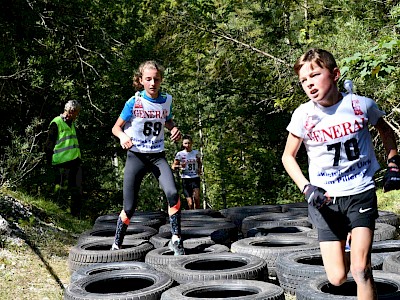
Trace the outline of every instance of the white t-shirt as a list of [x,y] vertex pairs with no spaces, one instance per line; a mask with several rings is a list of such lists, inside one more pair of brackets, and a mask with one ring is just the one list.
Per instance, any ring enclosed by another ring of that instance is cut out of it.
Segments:
[[197,150],[193,150],[189,152],[185,151],[187,150],[183,150],[181,151],[180,151],[176,154],[175,159],[180,161],[181,162],[186,162],[186,164],[185,168],[181,170],[181,177],[184,178],[192,178],[199,177],[198,173],[197,171],[199,167],[198,160],[200,158],[200,154]]
[[130,150],[135,152],[154,153],[158,153],[164,151],[164,123],[172,118],[172,110],[171,106],[172,102],[172,95],[161,93],[157,99],[148,98],[144,92],[137,92],[134,97],[130,98],[126,103],[124,108],[120,116],[126,122],[123,130],[131,138],[133,145]]
[[380,167],[376,158],[370,133],[367,124],[375,125],[384,114],[372,99],[353,94],[343,94],[343,99],[333,106],[323,107],[311,101],[301,105],[295,110],[287,130],[296,136],[303,138],[303,142],[307,150],[309,166],[309,177],[311,184],[324,188],[330,196],[344,196],[358,194],[374,187],[373,176]]

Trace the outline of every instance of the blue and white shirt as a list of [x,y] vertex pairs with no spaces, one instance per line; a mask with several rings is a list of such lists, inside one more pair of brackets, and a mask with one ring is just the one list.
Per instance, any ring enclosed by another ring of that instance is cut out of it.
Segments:
[[126,102],[120,116],[126,123],[123,130],[131,138],[133,145],[130,150],[134,152],[147,153],[158,153],[164,151],[164,128],[165,122],[172,119],[172,96],[161,92],[158,98],[154,99],[146,95],[145,91],[137,92],[137,93]]

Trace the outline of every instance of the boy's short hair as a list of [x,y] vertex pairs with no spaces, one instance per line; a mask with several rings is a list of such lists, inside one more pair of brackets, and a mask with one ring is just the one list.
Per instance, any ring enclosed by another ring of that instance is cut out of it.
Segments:
[[299,72],[302,66],[307,62],[315,62],[319,67],[328,69],[332,74],[335,68],[337,68],[337,64],[333,55],[329,52],[325,50],[316,48],[311,48],[300,57],[296,62],[294,66],[294,70],[297,75],[299,75]]

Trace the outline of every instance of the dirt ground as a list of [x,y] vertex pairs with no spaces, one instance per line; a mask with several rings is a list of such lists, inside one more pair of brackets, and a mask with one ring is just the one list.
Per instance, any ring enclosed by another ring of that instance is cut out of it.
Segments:
[[0,299],[8,300],[9,299],[30,299],[51,300],[62,299],[63,291],[64,286],[69,283],[69,275],[67,261],[67,257],[39,252],[37,253],[21,239],[15,239],[7,247],[7,249],[0,249]]

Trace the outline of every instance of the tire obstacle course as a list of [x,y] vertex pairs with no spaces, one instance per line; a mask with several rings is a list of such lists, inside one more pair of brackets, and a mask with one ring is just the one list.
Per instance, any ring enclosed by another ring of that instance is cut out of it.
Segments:
[[[70,284],[64,289],[64,299],[161,299],[165,300],[216,299],[285,299],[285,293],[295,295],[297,299],[356,299],[354,295],[355,283],[351,276],[342,286],[332,289],[325,275],[314,230],[305,215],[304,204],[295,203],[283,205],[266,205],[230,208],[219,211],[206,210],[182,211],[182,235],[186,252],[186,256],[175,256],[166,246],[171,236],[165,212],[141,212],[133,215],[122,250],[110,251],[118,213],[101,216],[95,221],[92,229],[86,231],[79,236],[77,243],[70,251],[68,260],[71,276]],[[400,295],[400,267],[400,241],[398,237],[399,217],[391,212],[380,212],[374,237],[372,263],[377,284],[378,296],[383,299],[399,299]]]

